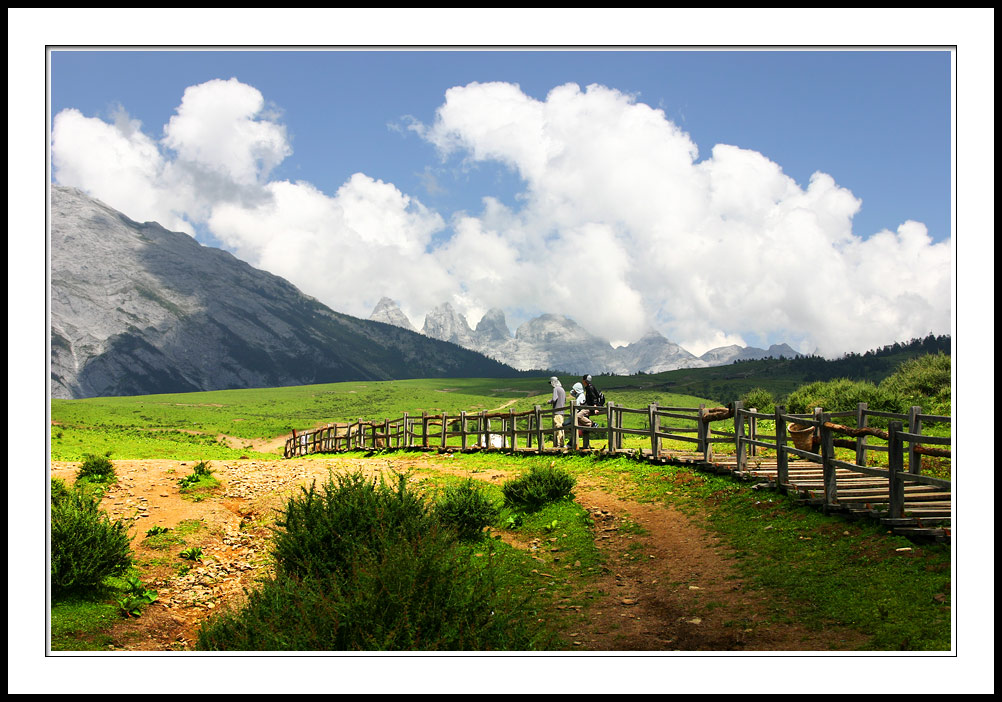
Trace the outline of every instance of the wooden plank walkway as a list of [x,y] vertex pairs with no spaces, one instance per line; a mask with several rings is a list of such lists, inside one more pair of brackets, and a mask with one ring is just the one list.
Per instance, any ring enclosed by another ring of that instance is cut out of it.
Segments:
[[871,518],[879,521],[896,533],[912,537],[922,537],[942,541],[950,541],[952,522],[952,494],[950,490],[928,485],[910,485],[904,487],[904,510],[901,517],[889,518],[889,479],[870,476],[842,468],[836,470],[837,499],[835,504],[826,506],[822,465],[811,461],[799,460],[789,462],[787,483],[777,485],[778,468],[775,459],[749,458],[750,467],[739,471],[735,455],[716,455],[711,462],[704,461],[702,454],[693,453],[683,454],[672,452],[672,461],[719,473],[729,473],[742,480],[753,481],[795,496],[803,503],[856,518]]

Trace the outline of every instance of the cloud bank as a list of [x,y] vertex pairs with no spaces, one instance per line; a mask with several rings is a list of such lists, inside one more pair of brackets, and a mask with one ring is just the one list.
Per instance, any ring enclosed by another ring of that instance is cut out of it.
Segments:
[[231,78],[190,87],[157,142],[122,111],[111,123],[66,109],[53,119],[52,158],[56,181],[84,189],[133,218],[192,233],[202,226],[244,261],[286,278],[333,308],[364,318],[383,295],[396,299],[418,327],[427,310],[447,299],[474,323],[491,306],[526,315],[548,312],[569,315],[592,332],[619,343],[634,341],[652,327],[696,354],[730,342],[762,346],[783,340],[803,351],[835,355],[950,330],[952,261],[949,242],[933,243],[922,223],[909,221],[863,238],[851,230],[861,201],[820,171],[802,188],[763,154],[719,143],[703,161],[694,142],[661,112],[609,87],[556,86],[541,102],[508,83],[475,83],[449,89],[431,124],[412,123],[411,130],[437,147],[446,162],[497,163],[516,172],[525,187],[513,208],[485,195],[481,212],[436,213],[394,186],[357,172],[331,196],[308,183],[269,179],[272,170],[293,152],[285,128],[257,89]]

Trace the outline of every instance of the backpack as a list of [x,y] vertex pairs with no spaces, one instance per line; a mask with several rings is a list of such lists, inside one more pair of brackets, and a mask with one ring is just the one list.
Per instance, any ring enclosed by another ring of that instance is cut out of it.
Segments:
[[593,401],[588,403],[594,406],[606,406],[606,399],[604,393],[591,383],[589,387],[590,392],[587,392],[587,396],[590,396]]

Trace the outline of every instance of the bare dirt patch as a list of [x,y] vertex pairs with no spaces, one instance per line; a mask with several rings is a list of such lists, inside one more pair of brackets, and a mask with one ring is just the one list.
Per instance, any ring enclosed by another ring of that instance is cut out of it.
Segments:
[[613,651],[808,651],[856,649],[867,640],[861,633],[839,629],[814,630],[796,622],[796,614],[786,603],[749,588],[734,563],[732,552],[710,533],[698,526],[694,519],[669,506],[636,502],[611,495],[601,490],[580,486],[575,499],[589,511],[596,523],[596,543],[607,561],[596,587],[601,596],[590,608],[587,621],[575,637],[582,649]]
[[[137,619],[124,620],[111,633],[113,650],[156,651],[192,649],[201,623],[214,612],[241,605],[257,580],[270,574],[269,527],[291,493],[315,480],[321,483],[333,472],[360,470],[373,474],[401,472],[417,483],[423,470],[463,474],[498,485],[512,475],[496,468],[473,472],[445,456],[427,455],[418,457],[329,458],[325,459],[211,461],[210,466],[221,485],[212,495],[198,502],[183,498],[176,480],[190,473],[195,463],[174,461],[113,461],[120,482],[109,490],[101,506],[115,517],[133,519],[133,545],[146,585],[158,591],[158,599]],[[580,588],[594,596],[569,635],[575,650],[610,651],[798,651],[859,649],[866,637],[843,628],[815,630],[798,623],[793,607],[748,586],[736,568],[732,553],[694,519],[671,507],[628,500],[592,485],[579,483],[575,498],[595,519],[595,542],[606,560],[602,572],[582,579]],[[183,542],[152,548],[144,535],[154,524],[184,535]],[[51,476],[72,482],[79,464],[53,462]],[[191,546],[203,549],[201,562],[184,561],[178,552]],[[530,546],[515,536],[505,540],[521,549]]]

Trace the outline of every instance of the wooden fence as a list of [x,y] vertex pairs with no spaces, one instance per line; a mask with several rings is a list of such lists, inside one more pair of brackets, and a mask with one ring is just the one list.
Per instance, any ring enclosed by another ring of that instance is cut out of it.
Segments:
[[[950,438],[922,434],[923,424],[950,423],[950,417],[923,414],[918,406],[903,414],[874,411],[861,403],[854,412],[791,414],[778,406],[773,413],[762,413],[736,402],[727,407],[664,407],[628,408],[611,402],[602,407],[580,406],[558,410],[537,406],[527,411],[408,415],[395,419],[339,423],[295,433],[285,444],[285,457],[355,450],[408,449],[449,451],[497,450],[521,453],[562,453],[590,448],[591,441],[605,441],[602,452],[627,454],[650,460],[681,462],[728,470],[741,477],[767,480],[772,487],[803,494],[826,511],[864,511],[892,527],[949,535],[951,481],[920,474],[921,455],[948,457]],[[665,450],[664,441],[691,443],[692,451]],[[879,452],[887,452],[887,468],[873,465],[872,456]],[[642,446],[623,447],[626,436],[642,437]],[[836,458],[836,447],[853,451],[852,461]],[[773,424],[776,433],[767,436],[759,430],[764,421]],[[717,445],[728,448],[727,461],[714,456]],[[877,417],[887,430],[870,426]],[[591,427],[578,419],[584,409]],[[760,457],[766,449],[776,453],[767,459]],[[881,438],[881,444],[866,439]]]

